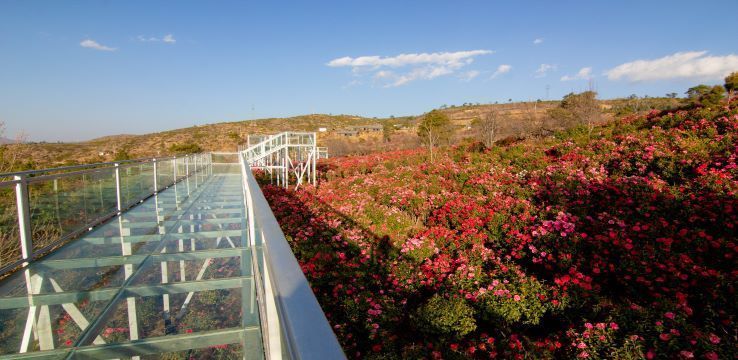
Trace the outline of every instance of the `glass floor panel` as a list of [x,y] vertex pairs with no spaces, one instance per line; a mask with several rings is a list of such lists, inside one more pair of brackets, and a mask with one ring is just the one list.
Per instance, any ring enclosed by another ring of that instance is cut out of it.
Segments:
[[0,282],[0,358],[77,358],[114,359],[132,357],[140,359],[166,358],[185,359],[264,358],[258,310],[252,274],[252,255],[247,239],[241,174],[215,174],[197,185],[185,179],[87,233],[56,251]]

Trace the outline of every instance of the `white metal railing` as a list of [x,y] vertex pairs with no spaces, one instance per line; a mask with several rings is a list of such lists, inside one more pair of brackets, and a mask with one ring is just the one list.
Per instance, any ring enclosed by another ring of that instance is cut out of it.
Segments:
[[[16,172],[0,174],[0,190],[11,190],[16,194],[13,202],[7,197],[0,198],[0,232],[5,235],[2,240],[7,240],[15,236],[19,239],[20,254],[0,254],[0,276],[13,270],[23,264],[31,261],[95,226],[137,204],[167,187],[194,175],[194,186],[212,171],[210,154],[204,153],[175,157],[131,160]],[[94,192],[95,205],[88,207],[88,200]],[[75,202],[84,202],[82,207],[70,205]],[[45,244],[39,248],[34,248],[34,242]],[[43,229],[48,221],[52,230]],[[15,219],[13,218],[12,206],[16,206]],[[52,222],[45,218],[54,218]]]
[[317,133],[303,132],[283,132],[265,138],[259,142],[239,151],[243,156],[247,164],[252,168],[265,170],[269,175],[271,180],[284,187],[288,187],[292,178],[296,188],[305,183],[316,184],[316,164],[319,153],[317,145]]
[[[266,359],[345,359],[345,355],[314,294],[252,172],[244,151],[240,157],[244,196],[246,206],[248,237],[252,248],[253,266]],[[257,251],[255,247],[260,247],[262,251]]]

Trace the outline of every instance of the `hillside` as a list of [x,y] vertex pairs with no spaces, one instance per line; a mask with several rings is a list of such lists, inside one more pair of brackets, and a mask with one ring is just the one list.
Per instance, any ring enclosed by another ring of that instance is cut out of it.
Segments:
[[426,150],[416,149],[331,159],[322,162],[322,183],[297,192],[268,185],[263,190],[347,355],[353,358],[392,359],[530,358],[703,359],[734,359],[738,354],[736,293],[738,286],[738,98],[729,106],[661,111],[614,120],[595,128],[591,135],[582,127],[509,145],[486,148],[477,142],[453,147],[434,163],[429,163]]
[[[321,128],[326,128],[327,132],[319,132],[319,146],[328,146],[330,155],[365,154],[380,151],[417,148],[419,144],[416,134],[416,125],[423,115],[393,118],[369,118],[347,115],[312,114],[285,118],[273,118],[234,122],[215,123],[141,135],[111,135],[87,141],[71,143],[32,143],[7,145],[17,154],[17,158],[24,159],[23,168],[38,168],[85,163],[112,161],[117,158],[137,158],[170,155],[172,145],[195,144],[205,151],[235,151],[238,145],[245,143],[248,134],[271,134],[287,130],[316,132]],[[447,114],[457,129],[455,142],[464,138],[477,136],[471,126],[474,119],[482,118],[493,111],[503,118],[499,137],[526,137],[537,134],[537,128],[546,117],[548,110],[557,106],[559,101],[540,101],[500,104],[482,104],[445,107],[440,110]],[[639,100],[638,106],[633,105],[633,100],[621,99],[599,101],[608,120],[616,110],[624,108],[640,111],[655,108],[673,107],[679,104],[679,100],[652,98]],[[349,127],[378,124],[392,126],[397,129],[387,142],[381,132],[363,132],[353,136],[343,136],[339,132]]]

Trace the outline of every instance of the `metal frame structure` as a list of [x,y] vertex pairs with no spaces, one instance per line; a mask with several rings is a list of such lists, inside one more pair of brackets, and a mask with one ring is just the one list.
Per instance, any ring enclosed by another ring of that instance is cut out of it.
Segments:
[[[13,176],[13,180],[0,183],[15,188],[21,235],[19,240],[23,255],[22,270],[0,281],[0,292],[6,291],[2,284],[10,279],[25,285],[27,294],[0,294],[0,311],[28,310],[18,354],[0,355],[0,359],[11,358],[138,358],[145,355],[237,344],[258,358],[340,359],[345,357],[336,338],[259,187],[243,152],[237,154],[239,174],[213,172],[212,154],[199,154],[187,157],[144,160],[0,175],[0,177]],[[51,255],[84,246],[118,246],[117,255],[86,257],[49,256],[34,250],[28,201],[28,183],[62,178],[71,173],[91,173],[102,169],[113,170],[115,177],[116,208],[114,214],[99,214],[92,223],[63,235]],[[141,328],[136,301],[146,297],[161,297],[165,322],[183,317],[200,291],[241,289],[241,326],[204,331],[147,337]],[[122,285],[75,291],[58,277],[66,271],[106,269],[120,269]],[[121,180],[126,167],[143,163],[153,163],[153,192],[135,201],[126,201]],[[53,312],[58,314],[59,306],[81,333],[71,348],[56,348]],[[127,311],[127,341],[110,342],[99,334],[115,316],[117,306]],[[240,258],[239,275],[225,278],[212,278],[213,264],[229,258]],[[97,301],[107,304],[98,315],[88,315],[77,304]],[[161,184],[157,171],[171,165],[173,182]],[[139,283],[158,267],[161,274],[158,283]],[[305,174],[315,176],[315,156],[305,156],[305,162],[313,168],[304,170]],[[100,236],[100,232],[84,233],[96,226],[119,234]],[[142,211],[155,219],[137,219],[136,211]],[[185,261],[195,262],[195,268],[185,266]],[[208,241],[212,249],[205,246],[199,241]],[[169,274],[173,269],[180,277]]]
[[[290,186],[290,182],[294,181],[295,189],[305,183],[316,184],[317,160],[320,154],[317,144],[317,134],[313,132],[284,132],[269,136],[254,136],[254,140],[262,140],[251,145],[252,136],[249,136],[249,145],[239,150],[248,165],[253,169],[263,170],[270,176],[270,181],[286,188]],[[327,149],[324,154],[327,158]]]

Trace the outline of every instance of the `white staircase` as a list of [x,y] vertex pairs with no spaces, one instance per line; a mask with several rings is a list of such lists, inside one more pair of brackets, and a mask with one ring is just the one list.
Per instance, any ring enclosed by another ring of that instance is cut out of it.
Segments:
[[302,132],[282,132],[268,137],[239,151],[244,156],[240,157],[253,169],[260,169],[266,172],[270,177],[271,181],[288,188],[291,182],[296,188],[305,183],[316,184],[316,162],[318,157],[317,138],[316,133]]

